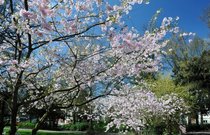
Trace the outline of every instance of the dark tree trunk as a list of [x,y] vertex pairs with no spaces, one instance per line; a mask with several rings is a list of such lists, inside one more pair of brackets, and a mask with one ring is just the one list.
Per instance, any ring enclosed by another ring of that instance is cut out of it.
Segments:
[[93,123],[92,119],[90,119],[89,124],[88,130],[86,134],[89,135],[95,135],[96,134],[93,127]]
[[32,121],[32,117],[33,116],[29,115],[29,120],[31,124]]
[[[10,131],[10,135],[15,135],[15,134],[17,130],[16,126],[17,122],[16,118],[17,116],[17,110],[18,108],[17,107],[13,107],[12,110],[11,122]],[[14,104],[13,103],[13,105],[14,105]]]
[[[168,121],[168,127],[167,125],[168,131],[168,135],[172,135],[172,122],[170,118]],[[171,117],[171,116],[170,115],[170,117]]]
[[2,135],[4,130],[5,124],[4,120],[5,112],[5,98],[3,98],[0,103],[1,103],[0,105],[1,109],[0,107],[1,110],[0,117],[0,135]]
[[199,120],[198,113],[196,113],[196,125],[199,125]]
[[47,111],[38,121],[34,128],[32,130],[32,135],[36,135],[37,133],[37,132],[44,122],[48,116],[49,115],[49,111]]
[[47,120],[48,122],[47,129],[51,129],[52,127],[52,122],[51,118],[48,118]]
[[200,115],[201,127],[203,124],[203,113],[200,113]]
[[17,130],[16,126],[17,122],[16,117],[17,119],[18,107],[17,100],[18,92],[18,88],[16,89],[15,90],[13,94],[12,106],[11,121],[10,131],[10,135],[15,135],[15,134]]
[[11,119],[10,134],[11,135],[15,135],[15,134],[17,130],[16,126],[17,122],[17,119],[16,121],[19,106],[18,103],[18,92],[21,86],[22,82],[22,76],[24,71],[20,71],[22,72],[18,75],[17,82],[16,82],[14,90],[12,94],[12,106]]
[[0,122],[0,135],[3,135],[4,127],[5,126],[3,122]]
[[76,112],[73,112],[73,124],[77,123],[76,122]]
[[189,126],[192,125],[191,117],[191,113],[189,116],[188,114],[188,124]]

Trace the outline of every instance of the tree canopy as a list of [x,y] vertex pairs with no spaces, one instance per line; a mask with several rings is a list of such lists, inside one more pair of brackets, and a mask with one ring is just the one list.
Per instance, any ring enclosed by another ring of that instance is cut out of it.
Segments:
[[[6,0],[0,0],[0,23],[0,31],[1,35],[0,42],[0,81],[1,89],[0,93],[7,92],[10,94],[7,104],[11,109],[11,126],[10,135],[14,135],[16,131],[16,119],[19,111],[22,107],[44,109],[45,113],[39,120],[31,133],[35,135],[41,123],[45,120],[52,110],[69,108],[86,104],[91,102],[98,98],[108,95],[117,87],[119,91],[130,84],[125,81],[128,77],[137,77],[141,76],[140,72],[154,72],[158,70],[160,60],[161,48],[165,46],[167,42],[164,39],[168,32],[174,33],[175,29],[171,28],[170,25],[176,19],[170,18],[164,18],[160,27],[151,32],[146,30],[143,35],[133,28],[128,28],[122,18],[130,12],[134,4],[147,4],[148,0],[120,0],[115,4],[99,0],[55,0],[51,1],[47,0],[24,0],[20,1],[14,0],[4,1]],[[83,101],[78,100],[83,90],[87,90],[87,95]]]

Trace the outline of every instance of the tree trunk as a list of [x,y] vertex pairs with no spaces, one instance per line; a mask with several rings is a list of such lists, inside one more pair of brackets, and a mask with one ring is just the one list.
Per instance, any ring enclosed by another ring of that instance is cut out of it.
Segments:
[[15,85],[14,90],[12,94],[12,106],[11,119],[10,134],[11,135],[15,135],[15,134],[17,130],[16,126],[17,122],[17,119],[16,121],[19,106],[18,105],[18,92],[21,86],[22,82],[22,76],[24,71],[21,71],[19,75],[16,76],[18,76],[17,81]]
[[76,112],[73,112],[73,124],[77,123],[76,122]]
[[32,130],[32,135],[36,135],[37,133],[37,132],[41,126],[42,125],[49,114],[49,111],[47,111],[39,120],[35,126]]
[[93,127],[93,123],[92,119],[90,119],[89,124],[88,130],[86,134],[87,135],[95,135],[96,134]]
[[134,133],[135,135],[139,135],[139,134],[136,130]]
[[11,122],[10,131],[10,135],[15,135],[15,134],[17,130],[16,126],[17,122],[16,118],[17,116],[17,107],[13,107],[12,110]]
[[52,129],[53,127],[53,122],[52,118],[49,118],[49,122],[50,124],[49,128]]
[[0,119],[0,135],[3,135],[3,133],[5,125],[4,119],[5,113],[5,99],[4,97],[1,101],[1,105],[0,106],[1,106],[0,110],[1,108]]
[[191,113],[189,116],[188,114],[188,125],[192,125],[191,117]]
[[168,135],[172,135],[172,123],[171,119],[169,119],[168,124]]
[[199,117],[197,112],[195,116],[196,116],[196,125],[199,125]]
[[19,87],[17,83],[16,87],[17,86],[14,91],[12,101],[12,108],[11,119],[10,134],[11,135],[15,135],[15,134],[17,130],[16,126],[17,122],[16,118],[17,118],[18,109],[18,105],[17,101],[18,91]]
[[1,121],[0,123],[0,135],[3,135],[4,127],[5,126]]
[[30,124],[32,121],[32,117],[30,113],[29,118]]
[[203,124],[203,113],[200,113],[200,115],[201,127]]

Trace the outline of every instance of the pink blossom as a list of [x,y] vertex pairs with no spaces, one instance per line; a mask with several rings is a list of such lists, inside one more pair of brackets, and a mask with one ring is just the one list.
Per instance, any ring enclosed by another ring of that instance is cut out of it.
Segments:
[[73,11],[69,8],[66,8],[65,10],[68,16],[70,16],[72,12]]
[[35,30],[34,33],[41,37],[43,36],[43,31],[37,30]]
[[27,61],[25,62],[20,64],[20,67],[24,69],[28,67],[29,67],[29,62]]
[[126,44],[126,45],[130,46],[134,46],[134,44],[130,41],[132,40],[124,39],[124,41]]
[[106,7],[108,11],[112,11],[113,9],[114,8],[109,5],[106,6],[108,7]]
[[81,10],[79,11],[83,10],[87,10],[87,5],[86,5],[83,3],[79,4],[81,3],[76,3],[76,7],[75,7],[77,11]]
[[12,59],[11,64],[15,65],[19,63],[18,62],[17,60],[13,60]]
[[33,20],[37,19],[37,15],[23,9],[21,9],[20,12],[20,16],[22,16],[27,19],[35,19]]
[[43,21],[42,26],[43,28],[49,31],[53,30],[52,29],[51,25],[45,21]]
[[39,6],[39,9],[42,15],[43,17],[44,15],[44,17],[48,15],[52,15],[53,11],[47,7],[45,6]]
[[77,31],[77,27],[75,23],[72,23],[70,27],[71,27],[71,31],[74,33],[78,32]]
[[4,61],[0,59],[0,64],[1,66],[4,62]]
[[0,5],[3,5],[4,4],[4,0],[0,0]]
[[18,69],[14,67],[9,67],[7,70],[10,72],[14,72],[18,71]]

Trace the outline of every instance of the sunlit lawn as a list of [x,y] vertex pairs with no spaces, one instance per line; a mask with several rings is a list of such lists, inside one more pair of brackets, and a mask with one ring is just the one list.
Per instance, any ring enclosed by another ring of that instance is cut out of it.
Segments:
[[[59,131],[43,130],[39,130],[37,134],[38,135],[85,135],[86,133],[87,132],[77,131]],[[18,135],[31,135],[31,129],[18,129],[17,134]],[[108,135],[134,135],[134,133],[129,133],[131,132],[125,134],[125,133],[120,134],[122,133],[105,133]],[[3,135],[9,135],[9,127],[7,127],[4,129],[4,133],[7,133]],[[145,133],[147,132],[141,134],[144,135],[156,135],[155,133],[151,132]]]
[[[85,133],[86,132],[72,131],[53,131],[43,130],[39,130],[37,135],[84,135]],[[30,135],[31,133],[31,129],[20,129],[17,131],[17,135]],[[7,133],[4,135],[8,135],[9,129],[7,126],[4,130],[4,133]]]

